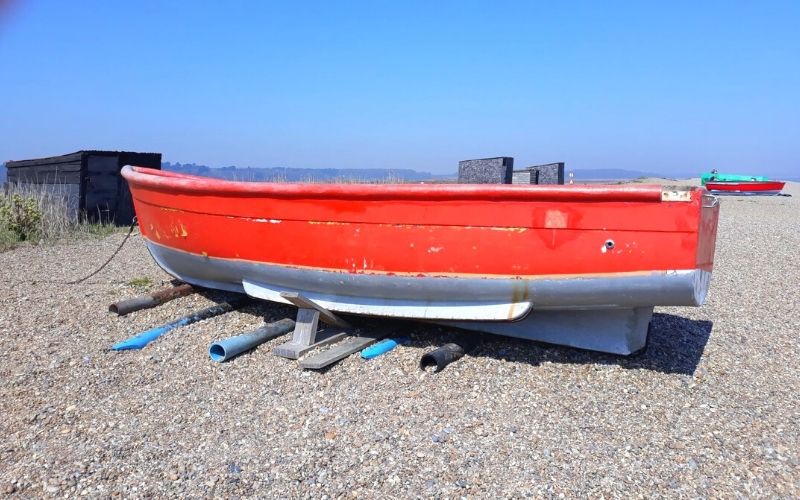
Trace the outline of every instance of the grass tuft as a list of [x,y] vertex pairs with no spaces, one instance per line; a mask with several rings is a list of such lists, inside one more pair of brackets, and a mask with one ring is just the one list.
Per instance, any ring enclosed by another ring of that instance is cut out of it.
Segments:
[[40,243],[53,242],[62,239],[80,237],[104,237],[123,229],[108,223],[102,223],[79,220],[75,217],[77,202],[62,185],[23,185],[7,184],[4,190],[0,192],[0,251],[7,250],[24,242]]
[[152,280],[148,277],[137,277],[127,282],[127,285],[132,287],[141,289],[145,289],[149,287],[153,284]]

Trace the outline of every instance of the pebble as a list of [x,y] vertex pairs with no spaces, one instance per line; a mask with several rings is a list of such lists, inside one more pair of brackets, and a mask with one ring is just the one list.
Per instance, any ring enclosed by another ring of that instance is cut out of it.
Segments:
[[793,198],[723,199],[715,267],[706,306],[656,308],[647,350],[628,358],[497,337],[438,374],[424,374],[417,368],[421,354],[464,333],[443,327],[406,322],[398,326],[412,341],[371,362],[352,356],[323,372],[301,372],[295,362],[273,356],[271,350],[286,338],[273,340],[225,364],[210,363],[206,349],[211,342],[293,314],[291,306],[261,304],[171,332],[141,351],[107,352],[112,343],[225,298],[215,291],[181,298],[156,308],[121,317],[108,314],[107,304],[142,293],[126,283],[146,276],[158,290],[171,279],[155,265],[139,235],[132,238],[109,265],[85,284],[53,288],[46,280],[67,281],[87,274],[116,247],[123,234],[39,246],[25,245],[0,254],[0,284],[35,278],[39,282],[0,289],[0,399],[4,404],[0,441],[0,494],[34,498],[46,495],[94,497],[366,498],[423,497],[517,498],[630,497],[800,497],[800,425],[797,418],[800,309],[800,189],[792,183]]

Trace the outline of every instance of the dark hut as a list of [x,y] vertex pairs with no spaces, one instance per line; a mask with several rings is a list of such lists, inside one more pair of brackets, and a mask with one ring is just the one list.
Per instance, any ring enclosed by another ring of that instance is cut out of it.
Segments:
[[94,221],[100,220],[125,225],[132,223],[134,212],[131,197],[127,184],[119,173],[124,165],[132,165],[160,169],[161,161],[161,153],[140,153],[134,152],[84,150],[62,156],[6,162],[8,183],[43,190],[48,193],[54,193],[64,198],[69,206],[70,216],[75,219],[85,217]]
[[512,184],[564,184],[564,172],[565,162],[557,162],[548,164],[531,166],[520,170],[514,170],[512,176]]

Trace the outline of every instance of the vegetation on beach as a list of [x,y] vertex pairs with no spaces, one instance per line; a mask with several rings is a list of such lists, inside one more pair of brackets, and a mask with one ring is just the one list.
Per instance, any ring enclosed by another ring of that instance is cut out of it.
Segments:
[[112,224],[101,222],[92,222],[85,220],[77,220],[69,215],[68,199],[56,193],[9,185],[0,195],[0,251],[9,249],[23,242],[44,243],[51,242],[66,238],[92,236],[107,236],[118,229]]
[[127,285],[134,288],[143,289],[149,288],[154,282],[148,277],[137,277],[127,281]]
[[41,224],[43,214],[35,199],[31,197],[24,197],[18,193],[14,193],[0,197],[0,232],[3,242],[10,241],[22,241],[29,240],[35,237]]

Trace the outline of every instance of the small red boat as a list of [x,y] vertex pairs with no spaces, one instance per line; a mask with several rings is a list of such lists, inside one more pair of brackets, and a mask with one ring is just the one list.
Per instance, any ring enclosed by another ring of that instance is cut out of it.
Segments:
[[731,195],[775,195],[779,194],[786,183],[779,181],[707,181],[706,188],[714,194]]
[[703,188],[664,188],[654,185],[591,185],[546,186],[443,184],[433,185],[302,184],[233,182],[127,166],[122,171],[130,186],[141,232],[154,259],[168,273],[194,285],[246,293],[261,299],[286,303],[280,292],[298,292],[329,310],[354,314],[421,319],[470,329],[627,355],[643,347],[654,305],[700,305],[704,301],[712,271],[718,215],[718,201]]

